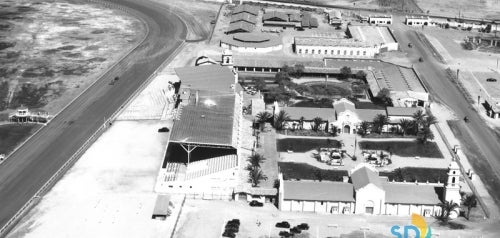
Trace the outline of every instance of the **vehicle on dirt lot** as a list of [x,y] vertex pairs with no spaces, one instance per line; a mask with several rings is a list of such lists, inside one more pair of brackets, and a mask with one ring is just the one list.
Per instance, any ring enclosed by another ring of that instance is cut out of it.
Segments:
[[419,62],[423,62],[423,58],[421,56],[419,59]]
[[169,128],[165,127],[161,127],[163,128],[158,129],[158,132],[169,132]]
[[413,44],[412,43],[408,43],[408,47],[411,48],[413,47]]
[[275,227],[280,228],[290,228],[290,224],[286,221],[284,221],[276,223]]
[[469,118],[466,116],[465,115],[464,120],[465,122],[469,122]]
[[489,78],[485,80],[488,82],[497,82],[497,79],[493,78]]
[[255,200],[252,201],[248,204],[253,207],[262,207],[263,205],[264,204]]

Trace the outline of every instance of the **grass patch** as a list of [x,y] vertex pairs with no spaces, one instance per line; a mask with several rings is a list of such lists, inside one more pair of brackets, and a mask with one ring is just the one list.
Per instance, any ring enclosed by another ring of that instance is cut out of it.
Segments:
[[46,85],[39,87],[32,84],[24,84],[19,91],[15,93],[10,105],[10,108],[16,108],[22,105],[31,108],[38,108],[44,106],[47,102],[45,96],[50,86]]
[[282,139],[277,139],[277,148],[278,152],[286,152],[289,150],[296,152],[305,152],[316,149],[319,147],[340,147],[340,142],[336,140],[330,139],[326,139],[294,138],[286,138]]
[[8,125],[0,125],[0,154],[7,154],[11,152],[16,146],[22,142],[36,130],[40,127],[40,125],[34,124],[12,124]]
[[448,169],[434,168],[410,167],[401,168],[401,174],[397,175],[395,171],[387,172],[379,172],[380,176],[387,176],[390,181],[403,182],[403,181],[412,182],[418,181],[419,182],[425,182],[429,181],[431,183],[435,183],[439,182],[443,183],[446,182]]
[[283,176],[285,180],[318,180],[318,171],[322,172],[321,173],[322,180],[333,181],[342,181],[344,176],[348,176],[348,172],[344,170],[330,170],[320,169],[314,166],[304,163],[282,162],[278,162],[278,165]]
[[359,141],[359,147],[364,150],[382,150],[391,151],[396,155],[403,157],[413,157],[420,156],[418,157],[439,158],[444,158],[439,148],[435,142],[427,142],[426,144],[422,144],[415,141]]
[[0,83],[0,111],[5,110],[7,107],[7,99],[9,90],[9,86],[8,81],[3,81],[5,82]]

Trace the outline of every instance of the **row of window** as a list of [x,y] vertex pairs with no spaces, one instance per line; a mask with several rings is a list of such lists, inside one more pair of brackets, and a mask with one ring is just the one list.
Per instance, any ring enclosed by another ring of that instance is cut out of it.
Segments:
[[[362,51],[358,50],[356,51],[350,50],[350,54],[348,55],[354,55],[354,53],[356,53],[355,55],[359,56],[362,53],[363,56],[366,56],[367,52],[366,51]],[[337,50],[337,55],[341,55],[342,50]],[[347,55],[348,51],[347,50],[343,50],[343,55]],[[311,54],[315,54],[316,53],[315,49],[312,49],[311,52]],[[335,50],[331,50],[330,53],[330,54],[334,55],[335,54]],[[307,49],[305,49],[304,53],[307,54],[309,53],[309,50]],[[317,53],[318,54],[322,54],[322,50],[318,50]],[[323,50],[324,54],[328,54],[328,50]],[[298,52],[300,54],[302,54],[302,49],[299,49]]]

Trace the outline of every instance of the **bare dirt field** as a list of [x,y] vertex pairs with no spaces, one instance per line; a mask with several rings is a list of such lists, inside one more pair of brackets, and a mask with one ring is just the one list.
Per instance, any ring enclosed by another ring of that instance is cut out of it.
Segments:
[[[153,189],[158,169],[161,165],[164,146],[168,137],[168,133],[158,133],[157,129],[163,126],[172,126],[164,121],[155,121],[139,122],[121,121],[117,122],[92,145],[65,176],[42,199],[38,205],[25,216],[11,233],[10,237],[138,237],[168,237],[175,221],[175,213],[179,211],[174,211],[172,217],[164,221],[150,219],[156,200],[156,194]],[[180,200],[173,199],[176,209],[180,209]]]
[[431,14],[441,15],[449,17],[458,17],[460,12],[460,17],[466,17],[482,19],[500,19],[500,0],[438,0],[440,1],[432,0],[415,0],[419,7],[425,12],[429,11],[430,15]]
[[[52,114],[56,113],[88,85],[95,80],[102,70],[107,68],[136,43],[142,38],[145,29],[140,21],[122,12],[104,8],[99,5],[84,4],[71,1],[33,1],[23,0],[17,1],[5,0],[0,2],[0,39],[2,47],[0,49],[0,81],[8,82],[11,96],[7,100],[9,108],[15,108],[21,105],[38,108],[42,108]],[[31,90],[22,92],[21,87],[28,84]],[[28,99],[27,94],[34,95]]]

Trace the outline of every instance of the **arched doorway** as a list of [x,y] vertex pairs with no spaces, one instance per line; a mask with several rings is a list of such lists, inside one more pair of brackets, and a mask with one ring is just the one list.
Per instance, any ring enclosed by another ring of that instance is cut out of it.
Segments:
[[374,212],[374,202],[370,200],[371,201],[367,201],[365,204],[365,213],[368,214],[373,214]]
[[350,132],[350,126],[349,125],[345,125],[343,129],[343,133],[345,133],[349,134]]

